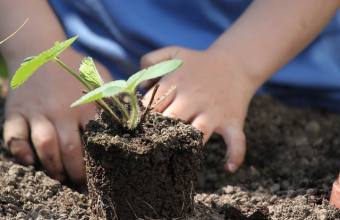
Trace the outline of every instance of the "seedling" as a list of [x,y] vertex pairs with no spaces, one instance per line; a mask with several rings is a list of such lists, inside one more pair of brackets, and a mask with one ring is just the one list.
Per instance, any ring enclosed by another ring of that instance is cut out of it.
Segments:
[[[128,80],[117,80],[104,84],[104,83],[91,57],[84,58],[80,66],[78,74],[66,65],[58,56],[75,41],[78,37],[73,37],[63,42],[56,42],[53,47],[33,57],[26,58],[16,72],[11,81],[10,85],[12,89],[15,89],[28,80],[40,67],[49,62],[52,61],[56,63],[63,69],[83,84],[86,90],[84,95],[70,106],[73,107],[88,103],[94,102],[110,114],[111,114],[114,119],[123,126],[131,130],[137,127],[142,115],[139,106],[136,91],[139,84],[144,81],[160,77],[175,70],[181,66],[182,62],[181,60],[176,59],[165,61],[141,70],[128,78]],[[121,100],[123,96],[125,101]]]

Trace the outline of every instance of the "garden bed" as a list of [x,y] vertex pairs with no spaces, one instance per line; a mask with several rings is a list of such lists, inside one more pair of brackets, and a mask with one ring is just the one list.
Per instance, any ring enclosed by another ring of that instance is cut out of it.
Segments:
[[[246,161],[237,174],[228,177],[223,171],[223,163],[225,147],[221,137],[214,136],[204,148],[205,157],[202,171],[200,175],[198,193],[195,197],[196,210],[194,219],[312,219],[340,219],[340,211],[332,207],[328,203],[331,187],[340,170],[340,116],[324,112],[296,109],[286,107],[268,97],[264,96],[255,98],[251,107],[246,125],[247,143],[248,147]],[[0,154],[0,219],[90,219],[86,194],[82,194],[49,178],[42,171],[36,171],[31,167],[25,167],[15,164],[3,149]]]

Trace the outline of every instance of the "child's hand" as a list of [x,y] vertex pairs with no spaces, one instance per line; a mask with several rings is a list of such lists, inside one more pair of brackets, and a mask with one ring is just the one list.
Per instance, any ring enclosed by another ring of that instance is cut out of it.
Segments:
[[[160,86],[156,95],[156,98],[166,93],[171,86],[176,86],[176,90],[169,95],[155,110],[163,113],[163,115],[181,119],[191,124],[204,133],[204,141],[205,143],[214,131],[222,135],[227,146],[225,170],[234,173],[244,160],[246,148],[245,137],[243,130],[244,122],[249,102],[255,91],[256,87],[252,81],[242,69],[240,65],[232,59],[228,59],[225,55],[221,56],[217,51],[211,49],[203,52],[177,47],[171,47],[162,49],[148,54],[143,57],[141,61],[142,68],[167,59],[176,58],[183,60],[183,66],[173,73],[163,78],[159,82]],[[147,104],[150,98],[152,89],[145,96],[144,104]]]
[[[214,131],[222,135],[228,147],[227,152],[227,162],[225,166],[226,170],[235,171],[243,161],[245,153],[245,139],[243,131],[243,126],[249,102],[257,89],[273,74],[289,61],[310,42],[317,36],[333,16],[340,5],[340,1],[305,0],[301,1],[262,1],[258,0],[253,2],[234,24],[227,30],[204,52],[200,52],[182,48],[171,47],[159,50],[146,55],[142,60],[142,67],[172,58],[178,58],[184,61],[184,66],[174,73],[167,76],[161,80],[158,95],[165,93],[170,86],[175,85],[178,89],[157,110],[168,116],[177,117],[191,123],[205,133],[205,142]],[[150,96],[150,91],[146,96],[146,104]]]
[[[79,127],[84,125],[95,114],[94,106],[88,105],[75,108],[70,108],[70,104],[75,100],[81,96],[84,89],[82,85],[69,75],[60,72],[60,68],[55,64],[49,63],[38,72],[21,87],[16,90],[10,90],[6,100],[5,113],[4,138],[6,144],[11,152],[17,160],[25,164],[30,165],[39,160],[50,176],[57,179],[63,180],[67,174],[73,182],[79,183],[83,182],[85,178],[82,150],[82,145],[79,133]],[[65,59],[69,63],[78,63],[82,56],[71,50],[65,53]],[[101,69],[101,73],[108,78],[109,74]],[[38,158],[34,158],[33,149],[36,151]]]

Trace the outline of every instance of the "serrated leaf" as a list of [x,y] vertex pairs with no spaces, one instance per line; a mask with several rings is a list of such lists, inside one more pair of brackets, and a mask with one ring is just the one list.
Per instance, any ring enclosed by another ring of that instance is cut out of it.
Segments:
[[157,78],[162,76],[168,73],[172,72],[181,66],[183,62],[181,60],[177,59],[172,59],[174,60],[170,60],[164,61],[149,67],[145,69],[141,70],[130,77],[127,81],[128,87],[127,86],[127,91],[131,92],[135,91],[136,87],[142,82],[151,79]]
[[92,58],[91,57],[87,57],[83,59],[81,64],[79,68],[80,76],[82,78],[92,86],[95,88],[97,88],[103,85],[104,83],[101,77],[98,72],[94,62]]
[[77,36],[75,36],[63,42],[56,42],[54,46],[54,47],[51,48],[43,52],[29,60],[22,63],[19,68],[16,72],[11,81],[10,85],[12,89],[14,89],[18,87],[24,83],[32,74],[49,61],[53,60],[55,58],[59,55],[74,42],[77,38]]
[[91,91],[85,95],[83,96],[72,104],[71,107],[73,107],[88,103],[107,97],[115,96],[121,92],[126,88],[127,84],[125,80],[117,80],[105,84],[98,88]]

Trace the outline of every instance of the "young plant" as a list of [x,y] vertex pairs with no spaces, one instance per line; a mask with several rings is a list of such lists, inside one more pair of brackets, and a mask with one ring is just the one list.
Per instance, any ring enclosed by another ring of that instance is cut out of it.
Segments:
[[[12,89],[15,89],[21,85],[27,80],[42,66],[48,62],[53,61],[59,65],[63,69],[83,84],[86,89],[86,94],[72,104],[71,107],[73,107],[84,104],[94,102],[110,114],[111,114],[114,119],[123,126],[131,130],[137,127],[139,122],[141,121],[141,113],[138,102],[136,91],[139,84],[144,81],[160,77],[175,70],[181,66],[182,62],[181,60],[176,59],[165,61],[141,70],[128,78],[128,80],[117,80],[104,84],[104,83],[91,57],[84,58],[80,66],[78,74],[67,66],[58,56],[75,41],[78,37],[73,37],[63,42],[56,42],[53,47],[33,57],[26,58],[14,75],[11,81],[10,85]],[[121,98],[123,96],[127,101],[123,102]]]

